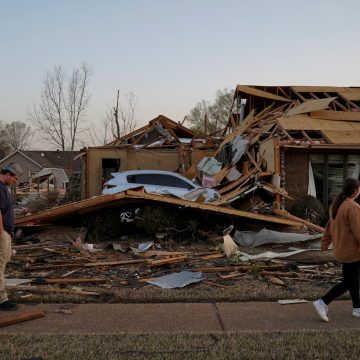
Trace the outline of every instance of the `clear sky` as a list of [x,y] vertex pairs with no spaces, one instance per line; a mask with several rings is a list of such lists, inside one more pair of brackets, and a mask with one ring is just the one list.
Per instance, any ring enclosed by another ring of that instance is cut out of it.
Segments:
[[0,122],[26,121],[28,108],[38,101],[45,73],[56,65],[61,65],[68,73],[84,61],[93,69],[89,87],[91,98],[87,113],[87,123],[98,124],[105,111],[115,100],[118,88],[121,95],[133,91],[137,98],[137,122],[140,127],[160,113],[180,122],[201,99],[212,101],[217,90],[225,88],[234,89],[236,84],[273,85],[315,85],[360,86],[360,0],[354,0],[92,0],[0,0]]

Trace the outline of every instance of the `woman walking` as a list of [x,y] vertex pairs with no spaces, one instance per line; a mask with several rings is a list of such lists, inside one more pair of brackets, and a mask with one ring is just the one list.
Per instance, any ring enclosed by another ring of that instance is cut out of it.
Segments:
[[329,216],[329,220],[326,226],[321,243],[321,250],[326,251],[331,243],[333,244],[333,249],[335,257],[342,265],[342,278],[341,282],[332,288],[321,298],[313,302],[313,304],[318,314],[323,321],[329,321],[328,316],[328,305],[338,297],[349,290],[353,307],[352,315],[356,317],[360,317],[359,281],[360,275],[360,206],[354,201],[358,196],[360,192],[360,182],[356,179],[350,178],[344,181],[342,192],[336,198],[330,207]]

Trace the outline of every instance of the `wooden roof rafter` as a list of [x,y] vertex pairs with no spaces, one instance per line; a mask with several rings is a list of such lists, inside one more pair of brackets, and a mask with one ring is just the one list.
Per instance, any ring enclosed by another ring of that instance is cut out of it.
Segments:
[[359,110],[360,110],[360,106],[359,106],[352,101],[347,99],[340,93],[339,92],[339,97],[343,99],[345,101],[350,105],[349,107],[349,111],[351,111],[350,106],[351,106],[356,109]]
[[[150,127],[148,123],[147,125],[144,126],[131,132],[130,133],[120,137],[121,138],[116,139],[105,146],[114,146],[122,144],[122,141],[126,139],[128,139],[133,140],[135,136],[147,131],[149,128]],[[135,141],[131,142],[134,143],[134,142]]]
[[305,98],[298,92],[294,90],[291,91],[303,102],[306,101],[306,98]]
[[287,94],[283,88],[284,87],[278,86],[277,89],[279,90],[277,91],[282,93],[284,97],[288,98],[290,97],[289,94]]

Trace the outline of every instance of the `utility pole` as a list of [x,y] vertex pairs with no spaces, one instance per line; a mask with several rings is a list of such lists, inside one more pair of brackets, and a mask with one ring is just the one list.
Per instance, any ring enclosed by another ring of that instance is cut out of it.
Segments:
[[114,109],[114,114],[116,126],[117,132],[117,138],[120,138],[120,127],[118,119],[118,111],[119,95],[119,89],[117,92],[117,100],[116,107]]

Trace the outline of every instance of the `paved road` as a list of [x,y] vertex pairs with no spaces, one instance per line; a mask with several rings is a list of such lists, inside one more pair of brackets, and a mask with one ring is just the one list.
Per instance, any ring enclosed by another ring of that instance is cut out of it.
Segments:
[[330,305],[329,312],[330,322],[326,323],[319,319],[311,303],[281,305],[276,302],[203,303],[128,304],[47,304],[29,305],[21,304],[18,310],[13,312],[0,312],[0,319],[10,316],[40,310],[45,312],[45,317],[0,328],[0,333],[74,333],[78,334],[101,333],[132,333],[161,332],[170,333],[195,332],[199,333],[216,332],[234,332],[253,330],[265,331],[270,330],[282,331],[303,329],[330,330],[341,328],[360,328],[360,318],[354,318],[351,314],[351,301],[336,301]]

